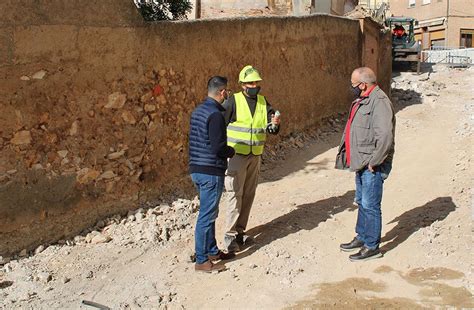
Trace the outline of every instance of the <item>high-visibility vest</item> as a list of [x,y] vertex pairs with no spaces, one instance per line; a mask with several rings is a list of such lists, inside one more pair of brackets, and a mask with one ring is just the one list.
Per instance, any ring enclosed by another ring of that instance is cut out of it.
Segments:
[[257,100],[255,112],[252,118],[251,112],[243,92],[234,94],[236,105],[236,121],[231,123],[227,127],[227,133],[228,145],[234,148],[236,153],[239,154],[247,155],[251,153],[255,155],[261,155],[263,152],[264,146],[266,139],[267,115],[267,105],[264,96],[257,95]]

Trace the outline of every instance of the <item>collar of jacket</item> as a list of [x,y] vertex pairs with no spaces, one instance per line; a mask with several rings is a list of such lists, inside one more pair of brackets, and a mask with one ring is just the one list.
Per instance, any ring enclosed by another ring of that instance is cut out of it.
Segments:
[[221,111],[225,111],[225,108],[222,106],[223,105],[214,99],[210,97],[206,97],[206,99],[204,101],[205,104],[211,104],[216,105],[219,110]]
[[358,98],[355,100],[360,100],[359,104],[368,104],[369,100],[367,100],[365,99],[373,98],[377,93],[380,88],[376,83],[371,90],[370,89],[369,94]]

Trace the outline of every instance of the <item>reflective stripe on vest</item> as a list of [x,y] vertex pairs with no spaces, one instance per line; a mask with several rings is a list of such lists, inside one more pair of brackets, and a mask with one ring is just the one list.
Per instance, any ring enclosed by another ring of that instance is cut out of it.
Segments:
[[257,96],[257,100],[255,112],[252,118],[251,112],[243,92],[234,94],[236,105],[236,121],[229,124],[227,128],[228,145],[234,148],[237,154],[247,155],[251,153],[255,155],[262,155],[266,138],[267,116],[267,110],[265,98],[260,95]]

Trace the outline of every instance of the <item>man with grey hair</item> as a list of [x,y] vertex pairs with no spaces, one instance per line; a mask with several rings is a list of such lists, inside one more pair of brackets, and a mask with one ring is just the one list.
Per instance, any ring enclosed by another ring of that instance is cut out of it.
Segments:
[[395,116],[392,104],[388,97],[376,83],[375,73],[369,68],[363,67],[354,70],[351,76],[351,89],[356,98],[352,103],[347,123],[340,144],[336,162],[336,169],[346,169],[355,172],[356,193],[355,201],[358,206],[358,214],[356,226],[356,235],[351,242],[340,244],[341,251],[352,251],[360,248],[358,253],[349,256],[351,261],[360,261],[383,256],[379,249],[381,235],[381,202],[384,182],[391,170],[394,150]]

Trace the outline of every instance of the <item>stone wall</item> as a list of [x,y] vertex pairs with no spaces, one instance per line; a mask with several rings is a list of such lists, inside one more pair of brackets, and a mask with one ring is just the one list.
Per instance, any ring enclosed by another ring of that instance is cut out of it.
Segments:
[[73,236],[103,217],[135,208],[139,202],[172,192],[191,193],[187,169],[187,136],[190,113],[205,95],[208,77],[218,74],[229,77],[233,90],[238,91],[237,76],[241,67],[250,63],[260,70],[264,79],[262,92],[283,115],[282,136],[317,125],[322,118],[347,110],[349,77],[352,70],[361,64],[361,33],[358,21],[323,15],[301,17],[236,19],[143,24],[128,1],[9,0],[0,4],[0,136],[0,255],[7,255],[19,250]]
[[0,26],[3,28],[23,26],[28,27],[35,25],[72,25],[79,26],[110,27],[143,25],[143,20],[133,4],[131,0],[2,0],[0,4]]

